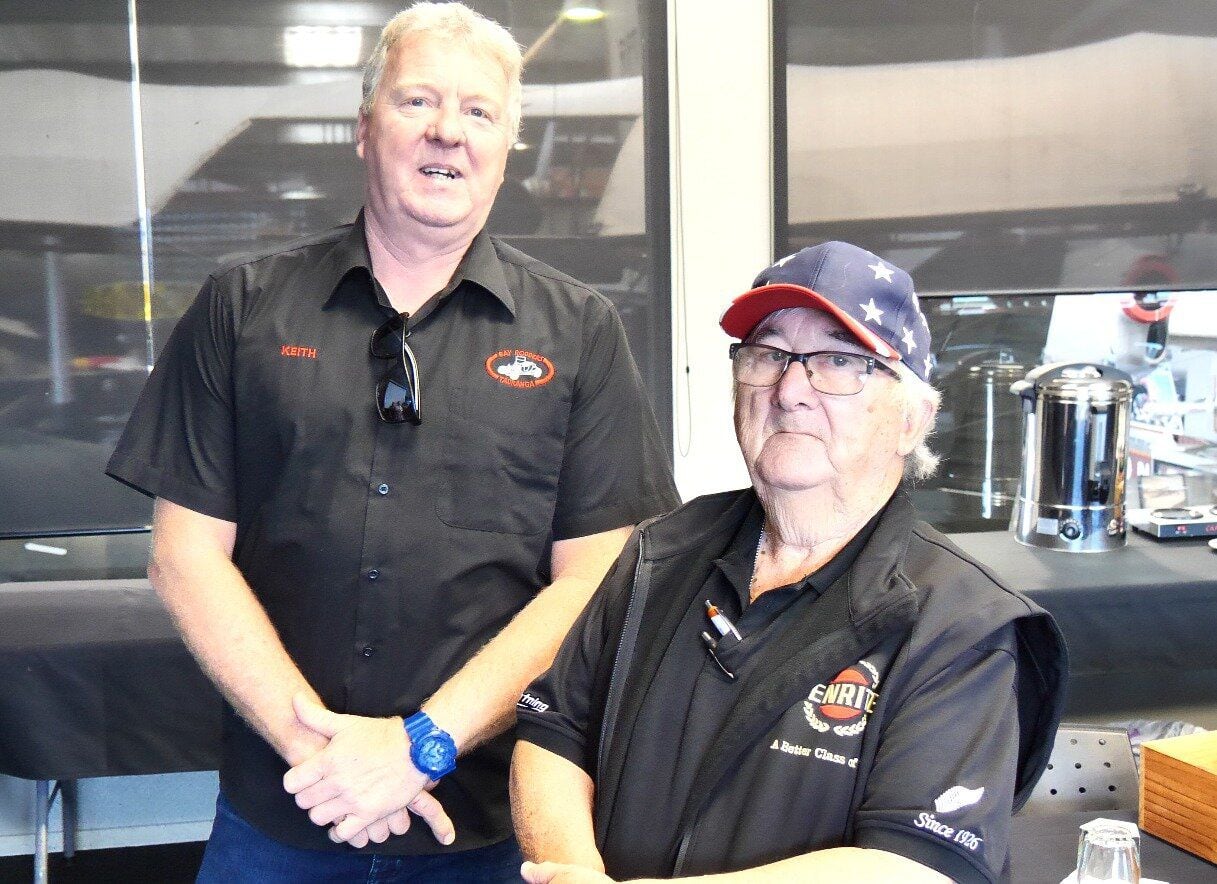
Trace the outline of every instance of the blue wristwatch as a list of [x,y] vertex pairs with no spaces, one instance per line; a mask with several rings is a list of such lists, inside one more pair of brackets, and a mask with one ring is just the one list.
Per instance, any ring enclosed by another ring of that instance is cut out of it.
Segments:
[[410,756],[413,763],[419,771],[425,774],[434,782],[455,770],[457,752],[455,743],[450,734],[436,726],[426,713],[420,711],[404,719],[404,728],[411,742]]

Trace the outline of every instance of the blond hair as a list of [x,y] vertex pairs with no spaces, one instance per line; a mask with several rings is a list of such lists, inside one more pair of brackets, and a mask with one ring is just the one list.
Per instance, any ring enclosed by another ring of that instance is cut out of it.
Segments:
[[512,141],[518,137],[522,111],[522,54],[519,46],[509,32],[499,24],[459,3],[419,2],[395,15],[384,27],[377,44],[364,66],[360,112],[366,116],[371,112],[389,52],[401,41],[425,37],[461,44],[485,53],[501,67],[508,85],[506,128]]

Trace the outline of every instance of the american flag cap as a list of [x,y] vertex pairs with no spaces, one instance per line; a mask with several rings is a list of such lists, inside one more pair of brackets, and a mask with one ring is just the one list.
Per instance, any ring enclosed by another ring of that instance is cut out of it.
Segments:
[[838,319],[865,347],[884,358],[898,359],[920,378],[928,381],[933,364],[929,326],[919,304],[910,274],[862,248],[845,242],[831,241],[803,249],[774,263],[755,278],[751,289],[732,300],[719,323],[730,336],[744,340],[768,314],[788,307],[807,307],[823,310]]

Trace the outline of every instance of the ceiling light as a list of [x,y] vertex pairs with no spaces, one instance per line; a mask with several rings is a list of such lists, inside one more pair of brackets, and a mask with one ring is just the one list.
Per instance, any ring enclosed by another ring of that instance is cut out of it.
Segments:
[[359,64],[362,46],[362,28],[355,26],[321,26],[299,25],[284,28],[284,59],[287,66],[308,68],[331,67],[354,67]]
[[314,200],[324,198],[325,194],[310,186],[306,186],[301,188],[286,190],[279,193],[279,198],[283,200]]
[[524,142],[518,141],[513,144],[513,149],[517,151],[522,151],[530,149],[530,145]]
[[326,194],[316,188],[309,182],[298,177],[268,182],[265,186],[267,191],[280,199],[293,201],[298,200],[313,200],[325,198]]
[[569,21],[582,23],[597,21],[605,17],[605,13],[603,9],[601,0],[565,0],[562,11],[561,16]]
[[355,140],[355,125],[347,121],[314,121],[312,122],[295,122],[283,123],[276,132],[275,137],[278,144],[353,144]]

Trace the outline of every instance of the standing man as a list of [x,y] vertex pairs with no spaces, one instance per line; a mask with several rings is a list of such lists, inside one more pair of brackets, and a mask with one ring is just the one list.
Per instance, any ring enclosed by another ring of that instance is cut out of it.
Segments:
[[489,236],[483,230],[521,114],[521,52],[506,30],[459,4],[418,3],[389,22],[365,70],[356,149],[366,168],[366,202],[356,222],[212,274],[169,340],[107,469],[111,475],[156,498],[149,576],[193,652],[227,699],[217,819],[199,877],[204,881],[347,879],[395,873],[417,881],[519,880],[505,785],[514,702],[542,670],[636,522],[677,504],[662,442],[615,311],[599,294]]

